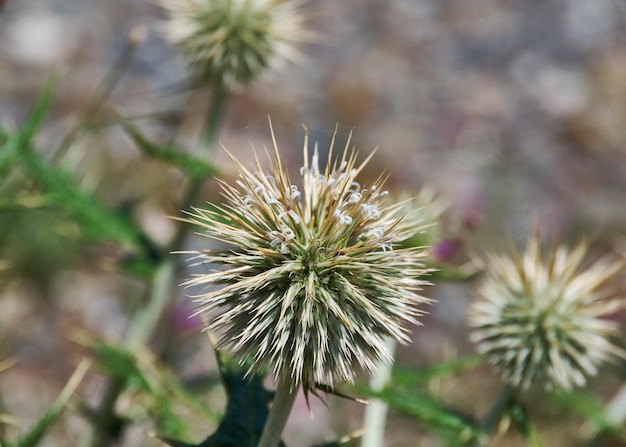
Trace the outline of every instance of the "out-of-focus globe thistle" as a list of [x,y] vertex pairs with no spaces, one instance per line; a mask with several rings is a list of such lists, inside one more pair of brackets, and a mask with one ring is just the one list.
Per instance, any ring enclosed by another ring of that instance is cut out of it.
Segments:
[[434,187],[427,185],[420,189],[418,193],[413,197],[407,197],[403,194],[399,200],[403,205],[402,211],[406,214],[411,216],[423,229],[412,236],[408,239],[402,242],[402,246],[421,246],[431,248],[441,237],[442,216],[448,205],[445,199],[437,193]]
[[303,27],[305,16],[298,11],[299,2],[290,0],[161,0],[161,4],[168,12],[168,19],[164,25],[166,37],[179,50],[196,77],[201,81],[206,81],[232,89],[247,84],[258,77],[266,68],[274,66],[282,60],[294,60],[298,55],[294,43],[311,40],[312,34]]
[[423,230],[418,220],[402,214],[402,204],[386,205],[382,177],[366,188],[357,182],[357,177],[365,164],[356,165],[356,156],[347,146],[337,160],[332,161],[332,146],[326,167],[320,172],[317,149],[309,159],[306,137],[304,147],[304,165],[300,170],[300,182],[293,182],[282,165],[278,150],[266,173],[257,158],[255,170],[249,170],[231,155],[240,177],[234,186],[222,183],[226,203],[211,210],[195,209],[189,221],[201,226],[204,233],[224,246],[198,254],[199,263],[209,266],[209,272],[192,277],[186,284],[207,286],[210,290],[197,296],[201,312],[207,312],[213,319],[209,326],[221,336],[219,346],[225,346],[237,359],[250,365],[250,371],[268,368],[280,382],[310,390],[319,382],[332,386],[337,381],[352,381],[359,371],[371,371],[381,358],[392,360],[385,342],[389,339],[407,343],[411,332],[405,327],[423,313],[417,306],[430,301],[418,294],[427,272],[422,263],[425,253],[422,247],[400,248],[399,243]]
[[586,384],[586,377],[595,375],[603,362],[625,354],[607,338],[617,330],[616,323],[603,318],[624,307],[623,299],[615,297],[609,287],[610,280],[623,268],[623,262],[604,258],[585,268],[579,267],[588,249],[588,243],[581,243],[573,249],[554,246],[542,259],[539,236],[535,234],[531,239],[525,252],[521,254],[511,247],[507,256],[491,254],[485,261],[485,277],[478,290],[477,299],[469,309],[470,325],[475,329],[471,337],[477,344],[477,349],[496,369],[507,383],[524,391],[534,384],[541,384],[545,389],[559,388],[568,389]]

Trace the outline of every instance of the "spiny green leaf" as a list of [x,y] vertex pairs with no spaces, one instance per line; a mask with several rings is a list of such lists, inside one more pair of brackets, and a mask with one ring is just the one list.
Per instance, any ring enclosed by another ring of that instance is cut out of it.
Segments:
[[120,385],[124,391],[130,391],[134,393],[134,403],[145,411],[154,422],[156,429],[161,433],[171,436],[183,436],[186,426],[184,418],[179,414],[177,405],[182,402],[189,409],[207,418],[216,419],[216,415],[199,399],[188,391],[176,376],[167,368],[159,363],[151,352],[146,349],[138,349],[132,352],[117,346],[113,346],[87,339],[84,343],[90,346],[100,361],[100,367],[104,369],[109,376],[114,378]]
[[56,83],[56,78],[52,77],[45,84],[30,114],[20,127],[18,132],[10,135],[3,130],[0,133],[0,164],[0,179],[5,178],[6,174],[14,165],[22,149],[30,145],[33,137],[40,127],[46,114],[50,104],[54,87]]
[[59,210],[36,206],[32,206],[18,200],[4,201],[0,200],[0,258],[4,259],[10,263],[13,276],[39,281],[43,284],[50,280],[61,270],[76,261],[80,249],[80,245],[77,239],[80,234],[80,229],[72,219]]
[[27,433],[18,440],[16,447],[36,447],[48,430],[54,423],[82,380],[90,365],[89,361],[83,360],[79,365],[76,370],[59,396],[51,406],[44,412],[40,418],[30,429]]
[[468,440],[480,435],[480,431],[476,428],[468,416],[462,414],[441,404],[432,396],[426,393],[422,393],[410,392],[405,389],[394,389],[388,388],[378,392],[363,390],[365,394],[379,399],[387,403],[390,407],[407,414],[425,423],[426,428],[451,430],[458,434],[459,439]]
[[212,165],[201,159],[188,154],[176,149],[172,145],[162,146],[151,142],[142,135],[138,129],[126,120],[120,119],[120,124],[141,150],[145,154],[170,164],[182,170],[192,178],[200,180],[212,177],[218,173],[217,169]]
[[272,394],[263,387],[261,377],[257,375],[245,378],[242,371],[230,369],[223,371],[223,377],[228,399],[226,411],[215,433],[210,436],[199,444],[190,444],[180,441],[163,437],[159,438],[165,443],[173,447],[255,447],[264,427],[268,414],[268,407]]
[[398,368],[394,369],[392,382],[395,387],[405,387],[427,382],[434,379],[441,379],[455,375],[467,370],[473,369],[481,364],[481,358],[476,356],[457,359],[449,360],[439,364],[423,368],[418,368],[406,369]]
[[150,392],[151,388],[150,384],[139,367],[136,357],[130,352],[121,347],[97,342],[90,344],[99,361],[99,365],[106,371],[108,375],[126,384],[125,388],[129,388],[137,390],[141,390]]
[[61,207],[71,214],[80,222],[81,228],[89,239],[99,240],[108,239],[129,245],[137,245],[142,237],[140,230],[128,219],[119,213],[107,209],[94,197],[81,191],[71,177],[61,169],[47,165],[31,148],[23,152],[21,158],[26,168],[39,184],[44,193],[49,205]]

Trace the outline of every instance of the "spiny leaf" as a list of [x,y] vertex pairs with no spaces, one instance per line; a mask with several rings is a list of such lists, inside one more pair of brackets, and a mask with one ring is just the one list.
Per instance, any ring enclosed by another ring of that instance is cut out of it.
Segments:
[[0,256],[11,264],[11,273],[17,277],[24,277],[45,284],[49,281],[60,271],[76,261],[80,252],[80,245],[78,239],[80,235],[80,228],[70,217],[54,208],[38,206],[34,201],[29,205],[28,200],[17,199],[4,201],[0,199]]
[[106,208],[94,197],[81,191],[71,177],[61,169],[47,165],[37,153],[30,149],[23,151],[21,159],[27,169],[40,185],[50,205],[60,207],[70,213],[81,223],[81,227],[88,238],[98,240],[109,239],[129,245],[137,245],[142,237],[140,230],[128,219],[120,214]]
[[406,387],[421,383],[424,383],[434,379],[441,379],[455,375],[467,370],[475,368],[481,364],[481,358],[476,356],[450,360],[436,365],[423,368],[404,369],[400,368],[394,369],[392,382],[395,387]]
[[120,383],[123,390],[134,392],[134,402],[140,407],[144,409],[153,420],[157,430],[170,436],[182,436],[186,425],[174,406],[181,401],[190,409],[208,418],[215,419],[215,414],[204,404],[187,390],[173,373],[159,363],[152,353],[147,349],[138,349],[131,352],[121,347],[109,345],[83,337],[81,334],[77,334],[77,340],[81,343],[90,346],[100,361],[100,367],[104,369],[108,375]]
[[228,369],[223,374],[228,400],[226,411],[215,433],[210,436],[199,444],[190,444],[180,441],[163,437],[158,438],[172,447],[255,447],[262,432],[268,415],[268,407],[272,394],[263,387],[261,377],[257,375],[245,378],[243,371]]
[[405,389],[392,389],[388,388],[378,392],[363,390],[364,393],[388,403],[390,407],[403,412],[423,422],[428,428],[450,430],[458,433],[459,439],[468,440],[480,435],[480,431],[475,427],[470,418],[454,410],[448,408],[436,401],[434,397],[426,393],[421,393],[409,392]]
[[212,177],[218,173],[217,169],[212,165],[201,159],[188,154],[176,149],[172,145],[162,146],[151,142],[142,135],[139,130],[128,121],[120,118],[120,123],[123,128],[141,150],[145,154],[168,163],[180,169],[192,178],[200,180]]
[[7,173],[13,166],[18,157],[21,150],[30,145],[33,137],[40,127],[46,114],[50,104],[54,87],[56,83],[56,78],[52,77],[45,84],[31,112],[28,117],[20,127],[18,132],[11,135],[7,133],[3,128],[0,134],[0,165],[0,179],[4,179]]
[[98,358],[100,366],[106,371],[108,375],[126,384],[125,388],[131,388],[136,390],[151,391],[151,387],[149,382],[137,364],[137,359],[132,353],[120,347],[96,342],[92,342],[91,347]]
[[84,358],[75,371],[57,399],[43,414],[40,418],[31,428],[28,432],[18,440],[16,447],[35,447],[40,441],[52,425],[54,423],[84,377],[90,366],[90,361]]

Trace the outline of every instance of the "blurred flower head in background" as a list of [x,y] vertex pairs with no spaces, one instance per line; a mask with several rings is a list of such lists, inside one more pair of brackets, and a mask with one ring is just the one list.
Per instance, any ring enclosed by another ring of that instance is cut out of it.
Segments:
[[304,28],[303,23],[306,17],[298,9],[300,2],[287,0],[161,0],[161,4],[168,12],[168,19],[165,24],[165,33],[168,39],[181,53],[199,81],[208,82],[232,89],[248,84],[255,79],[267,68],[274,67],[282,60],[295,60],[299,54],[293,44],[300,42],[311,40],[312,34]]
[[615,298],[608,286],[610,281],[623,267],[623,261],[603,258],[586,268],[579,267],[588,249],[588,243],[581,243],[573,249],[554,246],[542,259],[539,236],[535,234],[523,255],[511,247],[507,256],[491,254],[485,261],[485,277],[478,290],[477,300],[470,308],[469,317],[478,351],[495,367],[505,381],[524,390],[535,384],[542,384],[546,389],[557,388],[568,389],[586,384],[586,377],[596,375],[600,364],[617,356],[624,356],[624,351],[606,338],[617,331],[616,323],[603,318],[624,307],[624,299]]
[[401,244],[406,247],[411,246],[433,247],[442,237],[442,219],[444,211],[448,208],[448,203],[443,197],[439,195],[434,187],[427,185],[422,187],[414,197],[409,197],[405,194],[401,195],[398,200],[402,205],[402,212],[414,220],[416,224],[421,226],[422,230],[411,237]]
[[311,391],[317,382],[332,385],[336,381],[352,381],[356,373],[363,370],[371,371],[379,359],[392,357],[384,341],[389,338],[402,342],[409,342],[409,332],[404,326],[423,313],[415,306],[430,301],[418,294],[427,272],[422,263],[426,255],[422,247],[401,248],[399,244],[423,230],[420,220],[404,214],[402,204],[387,205],[382,177],[366,188],[357,182],[357,177],[369,159],[357,166],[355,153],[349,150],[349,140],[342,154],[333,162],[332,146],[325,170],[320,171],[317,147],[309,159],[307,137],[304,146],[304,166],[300,168],[301,182],[294,184],[281,164],[278,148],[266,173],[257,157],[255,173],[233,158],[240,177],[235,186],[222,183],[226,204],[211,210],[196,209],[189,220],[203,227],[204,233],[225,246],[197,254],[199,263],[209,265],[213,271],[191,278],[186,285],[219,286],[197,296],[201,312],[221,311],[208,326],[221,336],[220,345],[225,347],[241,361],[250,363],[252,372],[268,366],[277,379]]

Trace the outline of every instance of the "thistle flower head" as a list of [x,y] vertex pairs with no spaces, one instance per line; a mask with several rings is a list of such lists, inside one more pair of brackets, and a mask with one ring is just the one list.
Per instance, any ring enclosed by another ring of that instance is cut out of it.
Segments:
[[606,337],[616,330],[615,324],[602,318],[622,307],[623,301],[612,297],[607,284],[623,266],[622,262],[603,259],[584,269],[579,267],[589,245],[583,242],[571,250],[564,247],[553,247],[543,259],[540,252],[539,236],[535,233],[523,255],[512,249],[507,256],[492,255],[486,259],[486,276],[478,290],[478,299],[470,308],[470,323],[475,329],[472,335],[478,350],[497,370],[505,381],[524,390],[537,382],[547,389],[556,387],[567,389],[585,384],[587,376],[594,376],[603,362],[617,356],[623,356],[624,351],[611,343]]
[[198,79],[220,84],[232,89],[251,82],[265,69],[281,59],[294,59],[298,54],[293,45],[297,41],[310,40],[311,36],[303,27],[304,18],[296,8],[298,2],[291,0],[161,0],[162,5],[168,10],[169,19],[165,25],[166,36],[174,46],[178,48]]
[[429,301],[418,294],[426,271],[421,262],[425,255],[422,248],[398,248],[398,243],[421,231],[421,227],[399,213],[402,205],[387,205],[382,177],[367,187],[358,183],[357,178],[367,161],[357,166],[355,153],[349,151],[349,141],[340,158],[332,162],[332,144],[326,170],[320,170],[317,146],[310,159],[306,137],[304,147],[304,165],[300,170],[300,182],[293,182],[282,165],[277,148],[267,173],[256,156],[256,169],[252,171],[231,156],[240,176],[235,185],[221,183],[226,203],[213,210],[196,209],[190,220],[203,228],[204,233],[225,246],[198,254],[199,261],[214,269],[190,279],[188,285],[220,286],[198,296],[201,312],[218,313],[209,326],[221,335],[220,345],[225,347],[237,358],[251,363],[251,371],[267,366],[278,379],[310,391],[318,382],[332,385],[336,381],[351,381],[359,370],[372,370],[379,359],[391,357],[384,341],[389,337],[400,342],[409,342],[409,332],[404,326],[423,313],[415,305]]

